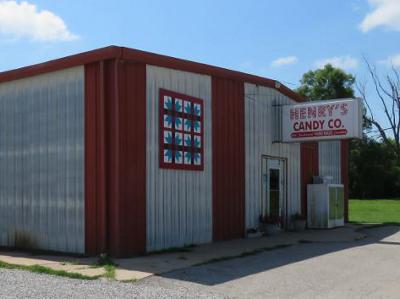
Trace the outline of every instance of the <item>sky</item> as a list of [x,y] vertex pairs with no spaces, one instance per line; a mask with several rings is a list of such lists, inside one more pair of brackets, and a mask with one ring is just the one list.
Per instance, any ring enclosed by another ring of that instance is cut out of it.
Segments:
[[367,78],[364,57],[377,67],[382,74],[390,70],[390,64],[400,67],[400,0],[258,0],[219,0],[187,1],[175,0],[149,0],[145,1],[131,0],[106,1],[102,0],[46,0],[10,1],[0,0],[0,72],[109,45],[125,46],[238,70],[278,80],[291,88],[296,88],[303,73],[320,67],[329,62],[355,75],[357,79],[364,82]]

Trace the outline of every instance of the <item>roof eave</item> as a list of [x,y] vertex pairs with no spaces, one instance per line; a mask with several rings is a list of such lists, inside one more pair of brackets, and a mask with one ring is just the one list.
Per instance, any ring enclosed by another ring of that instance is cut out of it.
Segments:
[[214,76],[227,78],[269,87],[274,89],[297,101],[305,101],[300,95],[284,85],[274,80],[245,73],[224,68],[210,65],[176,58],[129,48],[114,46],[110,46],[77,54],[46,62],[0,73],[0,83],[15,80],[72,67],[93,63],[98,61],[118,58],[135,62],[164,67]]

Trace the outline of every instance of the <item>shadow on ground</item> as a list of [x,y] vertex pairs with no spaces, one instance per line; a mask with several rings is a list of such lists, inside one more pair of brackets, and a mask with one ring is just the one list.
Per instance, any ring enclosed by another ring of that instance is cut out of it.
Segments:
[[[367,228],[360,226],[359,230],[367,235],[364,239],[345,242],[301,242],[298,244],[272,250],[268,250],[257,252],[258,257],[250,256],[235,258],[231,258],[175,271],[159,275],[161,277],[191,282],[204,285],[211,286],[223,283],[276,268],[340,251],[355,247],[363,246],[367,246],[371,244],[380,244],[390,246],[395,246],[400,245],[400,239],[396,234],[400,231],[400,226],[380,226]],[[395,240],[393,240],[389,237],[396,235]]]

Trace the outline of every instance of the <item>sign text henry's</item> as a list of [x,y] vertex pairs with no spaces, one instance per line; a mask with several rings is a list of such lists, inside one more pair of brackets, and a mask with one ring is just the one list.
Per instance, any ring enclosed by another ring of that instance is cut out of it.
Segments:
[[357,99],[345,99],[343,100],[308,102],[304,104],[289,105],[283,106],[282,113],[282,142],[294,142],[320,140],[358,138],[362,136],[362,116],[361,101]]

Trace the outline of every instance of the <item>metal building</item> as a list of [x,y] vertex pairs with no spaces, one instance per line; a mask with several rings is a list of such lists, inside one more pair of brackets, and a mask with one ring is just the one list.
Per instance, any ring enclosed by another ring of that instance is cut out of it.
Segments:
[[332,176],[335,183],[343,183],[348,200],[348,141],[327,141],[316,143],[280,143],[276,118],[279,105],[303,101],[296,93],[273,80],[207,65],[121,47],[112,46],[0,74],[0,246],[32,248],[93,255],[106,252],[114,256],[127,256],[174,247],[245,237],[248,231],[258,225],[261,216],[268,212],[268,193],[271,186],[265,182],[270,175],[279,175],[279,210],[286,226],[290,225],[290,216],[296,213],[307,213],[306,186],[318,174]]

